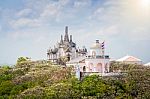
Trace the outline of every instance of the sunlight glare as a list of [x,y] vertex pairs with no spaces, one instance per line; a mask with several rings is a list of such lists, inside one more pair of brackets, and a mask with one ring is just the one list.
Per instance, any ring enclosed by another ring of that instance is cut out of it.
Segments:
[[150,6],[150,0],[139,0],[139,3],[141,7],[145,8],[149,8]]

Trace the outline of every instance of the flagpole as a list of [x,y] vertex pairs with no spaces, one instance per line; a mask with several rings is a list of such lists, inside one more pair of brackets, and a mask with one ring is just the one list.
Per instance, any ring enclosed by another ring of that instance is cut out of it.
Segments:
[[103,41],[102,44],[102,48],[103,60],[103,75],[105,71],[105,41]]

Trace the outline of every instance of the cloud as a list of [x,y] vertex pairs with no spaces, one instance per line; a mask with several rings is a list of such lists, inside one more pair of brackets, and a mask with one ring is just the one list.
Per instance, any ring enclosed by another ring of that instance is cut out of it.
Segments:
[[55,4],[48,4],[44,9],[42,13],[41,12],[40,16],[45,18],[50,17],[48,18],[53,17],[54,17],[54,18],[58,16],[60,13],[60,7],[59,7]]
[[21,19],[13,20],[11,21],[10,24],[14,29],[25,28],[23,27],[28,28],[33,27],[31,28],[35,27],[38,27],[42,25],[40,24],[39,20],[35,19],[25,18],[19,18]]
[[99,35],[105,36],[109,37],[107,36],[111,37],[109,36],[115,36],[119,34],[119,29],[117,25],[111,25],[113,26],[105,27],[99,30],[101,31],[97,32]]
[[[148,39],[148,30],[146,30],[149,25],[147,21],[148,26],[144,26],[147,25],[143,22],[136,19],[137,18],[131,19],[133,18],[131,13],[128,13],[127,6],[129,2],[128,0],[127,1],[123,1],[117,0],[117,2],[113,0],[108,0],[104,2],[100,2],[97,6],[92,7],[92,0],[77,0],[73,1],[67,0],[60,0],[56,1],[50,0],[44,0],[38,1],[32,0],[30,3],[30,0],[29,0],[24,8],[20,10],[16,13],[16,17],[9,20],[9,23],[12,28],[17,30],[27,28],[25,29],[34,28],[44,27],[47,25],[53,26],[53,24],[65,25],[69,23],[71,23],[71,25],[76,25],[78,24],[80,28],[80,26],[87,25],[84,27],[88,32],[90,29],[94,29],[90,32],[94,31],[96,33],[93,35],[101,35],[105,37],[114,37],[117,35],[121,35],[127,38],[139,38],[138,35],[143,37],[143,39]],[[143,28],[145,28],[144,32],[138,29],[138,27],[145,27]],[[89,27],[97,27],[95,28],[88,28],[87,30],[86,26]],[[139,23],[145,24],[143,26]],[[38,4],[40,5],[38,6],[34,6]],[[32,17],[29,15],[32,14]],[[144,33],[144,35],[141,34]]]
[[[60,22],[58,21],[64,18],[64,10],[63,10],[69,2],[69,0],[63,0],[55,1],[43,0],[39,1],[31,0],[32,1],[28,0],[30,1],[26,1],[26,6],[22,9],[17,12],[15,12],[13,13],[17,16],[13,16],[8,22],[10,26],[14,29],[31,28],[38,27],[42,25],[45,25],[53,22],[50,21],[56,22]],[[40,6],[35,6],[35,5],[39,5]]]
[[32,14],[32,10],[28,8],[26,8],[22,10],[17,13],[16,16],[21,17],[25,17],[31,14]]
[[93,13],[93,15],[92,13],[90,17],[89,15],[89,19],[92,20],[96,20],[101,21],[105,23],[110,23],[115,22],[113,24],[117,22],[119,21],[117,20],[119,20],[121,15],[119,14],[123,13],[119,11],[121,10],[117,7],[115,6],[104,7],[106,6],[101,6],[97,8]]
[[33,40],[31,41],[36,43],[41,41],[45,39],[45,40],[48,39],[47,33],[43,31],[40,31],[40,29],[21,29],[23,30],[18,30],[12,31],[7,34],[7,38],[12,39],[10,40],[20,41],[18,40],[24,41],[25,39],[25,41],[29,40]]
[[[88,19],[95,24],[96,22],[100,24],[97,25],[101,26],[101,29],[97,30],[98,32],[96,33],[101,34],[106,34],[102,36],[107,36],[107,35],[111,36],[116,35],[120,35],[120,38],[122,38],[130,40],[146,40],[150,39],[149,33],[150,29],[149,31],[150,24],[149,23],[148,15],[143,14],[143,12],[141,12],[133,2],[135,0],[116,0],[118,1],[110,0],[105,1],[107,2],[103,2],[101,6],[97,6],[96,8],[89,17]],[[118,25],[115,25],[116,24]]]
[[[8,39],[14,49],[14,53],[18,47],[22,46],[27,48],[28,46],[28,50],[33,52],[29,54],[35,53],[34,58],[37,55],[45,57],[46,48],[50,45],[54,45],[56,41],[60,39],[60,35],[64,30],[64,26],[68,25],[70,28],[69,34],[73,33],[73,39],[77,44],[79,46],[85,45],[90,47],[90,44],[96,39],[105,40],[109,42],[108,47],[114,55],[119,55],[118,50],[122,49],[124,53],[128,53],[129,48],[134,47],[125,42],[131,42],[131,39],[135,45],[139,42],[141,42],[137,40],[143,40],[144,44],[148,44],[150,37],[149,33],[150,21],[147,19],[150,18],[142,13],[134,13],[136,7],[133,7],[134,3],[128,3],[132,0],[73,0],[23,0],[24,3],[19,6],[17,6],[11,9],[7,8],[0,9],[0,18],[1,16],[0,22],[3,28],[7,30],[3,32],[6,38],[3,42],[7,43]],[[14,42],[17,47],[13,47]],[[8,45],[10,44],[4,44],[1,46],[6,47],[3,45]],[[20,51],[23,52],[19,49],[16,54]],[[41,49],[43,51],[40,55]],[[119,51],[120,55],[123,53]],[[10,48],[4,48],[8,50]],[[137,45],[137,49],[138,47],[140,45]],[[147,40],[147,42],[144,41]],[[12,51],[7,51],[10,52]],[[147,55],[149,54],[144,54]]]
[[81,8],[86,7],[91,5],[91,0],[76,0],[74,3],[74,7],[77,8]]
[[23,39],[21,40],[26,39],[32,38],[35,34],[35,33],[28,31],[23,31],[17,30],[19,31],[15,31],[8,34],[7,37],[14,40]]
[[59,0],[58,3],[62,6],[67,6],[65,5],[69,4],[70,0]]

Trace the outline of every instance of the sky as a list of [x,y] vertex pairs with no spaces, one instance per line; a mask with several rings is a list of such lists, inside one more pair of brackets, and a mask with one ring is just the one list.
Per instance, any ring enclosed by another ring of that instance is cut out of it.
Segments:
[[69,26],[69,34],[73,36],[73,41],[80,47],[84,46],[89,49],[92,44],[93,44],[97,38],[101,41],[105,41],[105,46],[106,54],[109,55],[113,59],[117,59],[122,57],[126,55],[131,55],[141,59],[145,63],[150,61],[150,14],[150,0],[0,0],[0,64],[15,64],[18,57],[24,56],[25,57],[29,57],[34,60],[47,59],[46,53],[48,48],[54,46],[60,39],[60,34],[64,35],[65,26]]

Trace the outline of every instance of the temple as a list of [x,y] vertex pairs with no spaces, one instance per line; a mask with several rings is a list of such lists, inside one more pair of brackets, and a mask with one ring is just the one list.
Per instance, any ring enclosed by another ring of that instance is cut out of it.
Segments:
[[105,41],[101,42],[98,40],[96,40],[92,46],[91,46],[89,51],[84,47],[80,49],[79,47],[78,49],[76,43],[73,42],[72,36],[71,34],[69,38],[68,28],[66,25],[65,29],[65,32],[64,39],[62,35],[61,36],[60,42],[57,43],[54,47],[47,50],[47,54],[48,60],[53,61],[51,62],[57,63],[61,65],[66,65],[64,66],[70,67],[68,66],[74,67],[75,73],[76,71],[76,77],[79,79],[83,79],[81,78],[87,75],[96,74],[103,76],[108,76],[113,74],[109,73],[110,72],[109,67],[110,69],[110,60],[109,55],[106,55],[105,52]]
[[63,58],[66,62],[72,60],[81,56],[86,56],[87,52],[87,49],[84,47],[80,49],[79,46],[77,49],[76,45],[77,44],[73,42],[72,36],[71,34],[69,39],[68,26],[66,26],[65,29],[65,34],[64,39],[62,35],[61,36],[60,42],[57,43],[59,44],[55,44],[57,45],[53,47],[55,48],[50,48],[47,50],[47,54],[48,60],[52,61],[53,62],[61,64],[65,64],[64,61],[62,61]]
[[71,66],[75,67],[76,73],[77,78],[81,79],[83,77],[87,75],[96,74],[103,76],[107,76],[111,74],[109,72],[110,64],[110,60],[109,55],[105,55],[105,48],[104,44],[105,46],[104,42],[105,44],[104,40],[103,42],[100,42],[99,40],[95,40],[97,41],[90,47],[89,53],[86,56],[86,57],[83,56],[79,58],[74,59],[68,62],[67,61],[67,66]]

